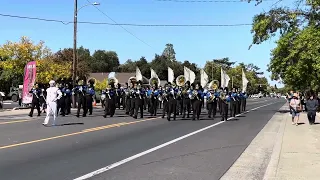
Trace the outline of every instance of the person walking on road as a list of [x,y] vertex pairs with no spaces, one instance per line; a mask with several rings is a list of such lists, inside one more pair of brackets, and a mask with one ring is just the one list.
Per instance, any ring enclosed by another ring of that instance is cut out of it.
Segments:
[[52,125],[54,126],[56,121],[57,111],[57,100],[59,100],[62,96],[62,94],[59,88],[55,87],[55,82],[56,81],[52,80],[49,82],[50,86],[46,91],[47,91],[47,97],[46,101],[47,105],[47,115],[43,123],[44,126],[48,126],[46,125],[48,124],[50,119],[50,115],[53,114],[53,121]]
[[314,95],[311,95],[309,99],[308,99],[306,103],[307,111],[307,115],[309,122],[310,125],[313,125],[315,122],[316,113],[318,106],[318,102],[315,98],[314,100]]
[[298,126],[299,118],[302,107],[301,109],[301,102],[299,98],[297,93],[294,93],[292,99],[290,101],[290,107],[292,114],[292,124]]

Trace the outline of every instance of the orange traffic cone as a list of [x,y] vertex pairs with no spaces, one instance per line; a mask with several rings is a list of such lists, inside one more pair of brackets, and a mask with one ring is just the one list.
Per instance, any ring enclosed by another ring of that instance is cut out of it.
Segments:
[[94,101],[93,104],[93,106],[96,106],[96,101]]

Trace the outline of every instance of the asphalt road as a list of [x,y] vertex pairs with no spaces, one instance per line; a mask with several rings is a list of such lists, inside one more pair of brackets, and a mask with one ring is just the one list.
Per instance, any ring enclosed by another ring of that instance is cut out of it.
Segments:
[[[45,127],[41,125],[44,117],[36,118],[28,118],[22,115],[15,119],[5,118],[0,119],[0,171],[1,179],[12,180],[58,180],[71,180],[112,164],[187,134],[221,121],[219,116],[214,120],[208,119],[204,110],[201,121],[181,120],[168,122],[166,119],[145,117],[144,119],[134,119],[125,115],[122,110],[117,110],[114,118],[103,119],[101,109],[96,109],[93,115],[85,118],[76,118],[75,116],[59,117],[60,126],[52,127]],[[155,179],[188,179],[192,180],[199,179],[219,179],[240,155],[247,146],[273,115],[285,102],[283,99],[248,100],[247,105],[249,112],[227,122],[219,124],[213,127],[154,151],[93,177],[92,179],[132,180]]]

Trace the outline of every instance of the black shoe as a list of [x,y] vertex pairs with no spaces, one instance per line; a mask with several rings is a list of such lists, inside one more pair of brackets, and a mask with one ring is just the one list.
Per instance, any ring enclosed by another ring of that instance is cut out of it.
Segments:
[[78,114],[75,116],[79,118],[79,114]]
[[137,119],[137,116],[133,116],[134,119]]
[[32,117],[34,116],[30,114],[27,116]]
[[108,116],[104,115],[102,116],[105,118]]

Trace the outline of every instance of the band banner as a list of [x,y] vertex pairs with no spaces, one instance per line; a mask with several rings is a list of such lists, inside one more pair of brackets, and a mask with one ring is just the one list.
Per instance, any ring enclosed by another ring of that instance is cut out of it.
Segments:
[[26,64],[28,65],[25,66],[24,73],[23,91],[22,94],[22,103],[25,104],[30,104],[32,101],[32,94],[29,93],[34,85],[36,78],[36,61],[32,61]]

